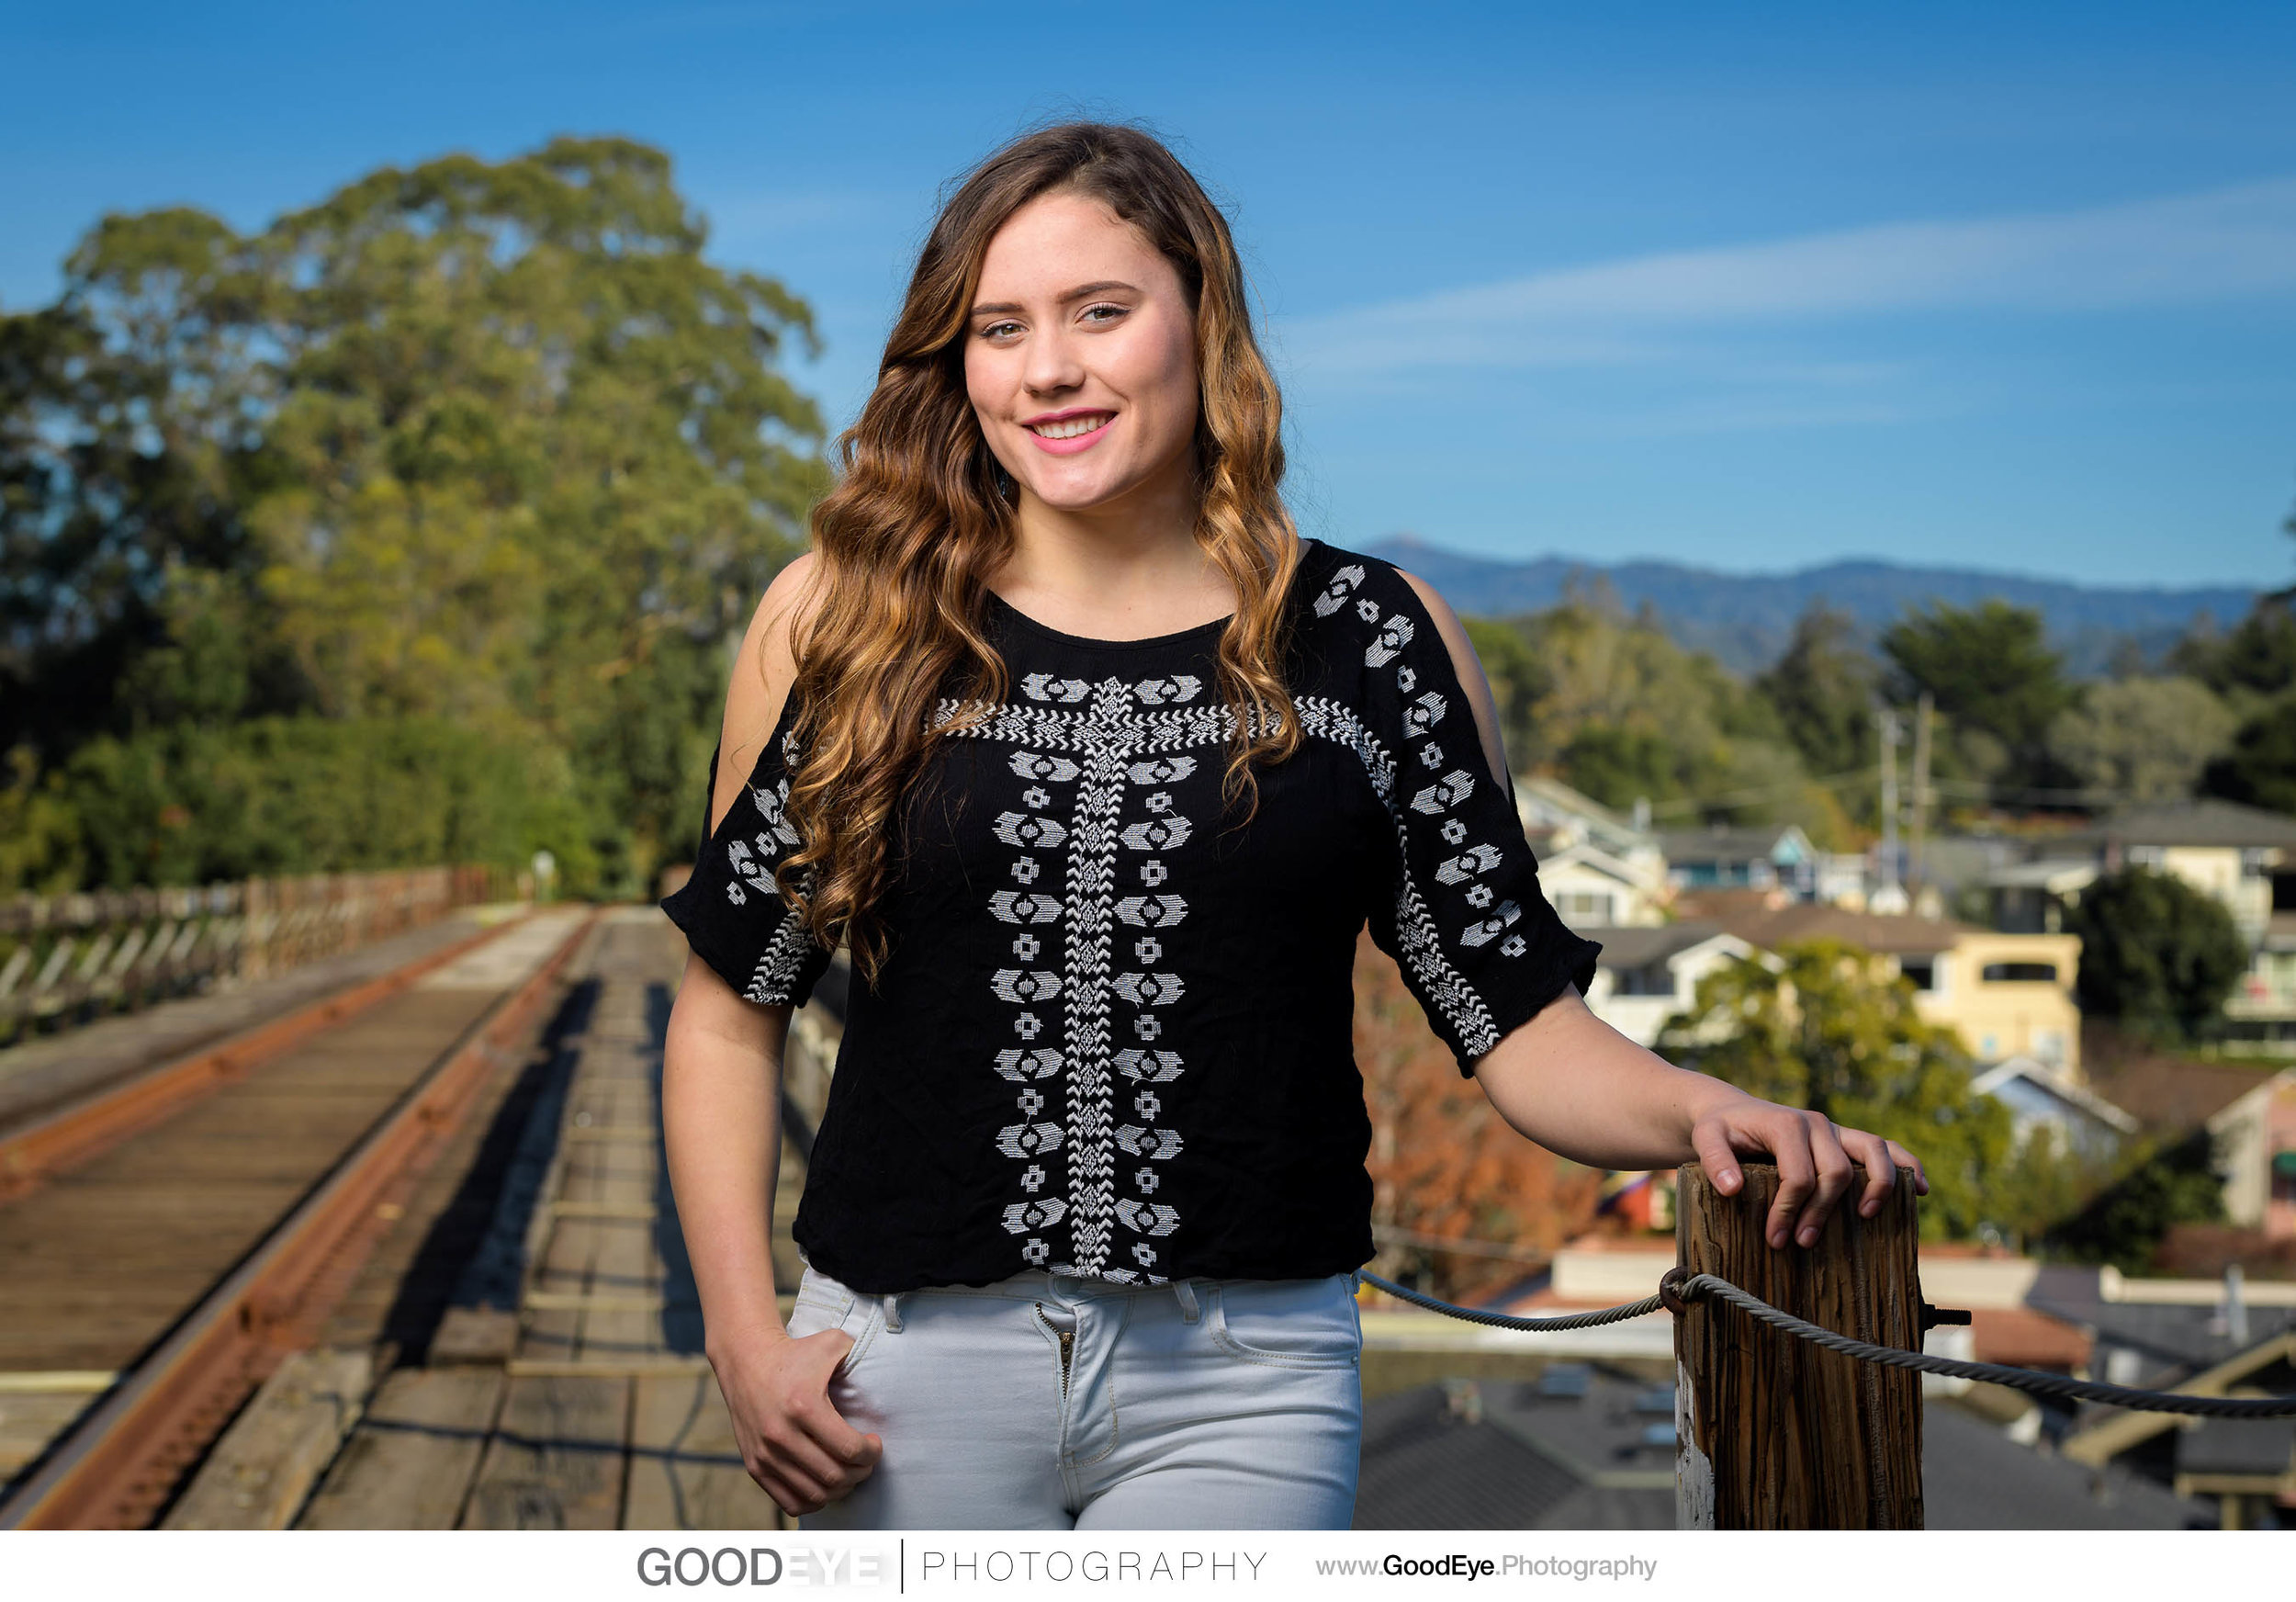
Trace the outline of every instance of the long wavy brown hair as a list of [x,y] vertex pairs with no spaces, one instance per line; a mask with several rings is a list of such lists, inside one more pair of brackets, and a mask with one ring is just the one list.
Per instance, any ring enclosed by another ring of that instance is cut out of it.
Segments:
[[[1091,196],[1135,228],[1177,268],[1193,312],[1201,399],[1194,441],[1199,503],[1194,536],[1232,581],[1239,604],[1219,639],[1219,690],[1234,717],[1222,787],[1223,806],[1248,793],[1247,819],[1258,806],[1254,763],[1288,760],[1301,739],[1284,677],[1286,604],[1301,543],[1277,491],[1284,465],[1278,387],[1253,336],[1241,265],[1224,217],[1187,168],[1154,136],[1129,126],[1075,122],[1022,135],[980,163],[942,206],[916,266],[868,403],[836,445],[841,480],[813,513],[819,605],[794,637],[797,749],[786,814],[804,842],[776,868],[777,885],[825,948],[845,943],[863,978],[874,982],[886,946],[873,909],[890,874],[902,799],[939,739],[979,721],[1008,691],[1005,664],[986,637],[987,579],[1015,549],[1015,512],[967,396],[962,345],[991,236],[1025,204],[1054,191]],[[966,709],[936,728],[936,704],[953,695]]]

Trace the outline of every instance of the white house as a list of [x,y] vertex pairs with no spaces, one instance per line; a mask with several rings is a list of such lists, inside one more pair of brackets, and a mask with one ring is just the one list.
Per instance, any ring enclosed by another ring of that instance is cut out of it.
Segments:
[[1574,928],[1645,927],[1663,923],[1669,893],[1666,864],[1657,836],[1551,777],[1517,778],[1516,801],[1528,840],[1538,858],[1541,886],[1563,921]]
[[2010,1111],[2017,1143],[2021,1146],[2037,1128],[2054,1130],[2061,1148],[2103,1158],[2116,1154],[2122,1141],[2142,1128],[2138,1118],[2074,1081],[2057,1066],[2020,1054],[1982,1069],[1972,1081],[1972,1089],[2001,1100]]
[[1592,1010],[1625,1035],[1647,1046],[1654,1043],[1667,1019],[1693,1005],[1698,982],[1730,959],[1753,957],[1755,948],[1712,921],[1685,921],[1668,925],[1586,927],[1578,931],[1604,944],[1593,988],[1586,998]]

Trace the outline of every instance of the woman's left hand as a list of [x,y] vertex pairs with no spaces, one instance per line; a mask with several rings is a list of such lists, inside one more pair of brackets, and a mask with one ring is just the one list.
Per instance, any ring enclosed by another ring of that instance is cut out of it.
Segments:
[[1827,1218],[1855,1180],[1855,1166],[1866,1171],[1859,1209],[1861,1216],[1874,1216],[1894,1188],[1897,1168],[1913,1170],[1917,1193],[1926,1194],[1930,1187],[1919,1161],[1899,1145],[1866,1132],[1837,1125],[1822,1114],[1761,1100],[1742,1092],[1731,1092],[1701,1113],[1692,1126],[1691,1144],[1712,1185],[1724,1195],[1736,1195],[1744,1183],[1740,1161],[1746,1155],[1767,1154],[1777,1165],[1781,1183],[1764,1228],[1769,1246],[1783,1249],[1790,1237],[1805,1247],[1815,1243]]
[[1782,1249],[1791,1239],[1810,1246],[1863,1165],[1867,1176],[1858,1210],[1872,1217],[1895,1186],[1896,1168],[1912,1169],[1918,1193],[1930,1190],[1920,1163],[1902,1146],[1866,1132],[1838,1127],[1822,1115],[1762,1100],[1717,1078],[1670,1064],[1600,1020],[1571,987],[1512,1032],[1475,1065],[1476,1076],[1492,1104],[1512,1127],[1551,1151],[1591,1167],[1642,1170],[1672,1167],[1694,1155],[1718,1192],[1736,1196],[1743,1187],[1742,1159],[1767,1154],[1780,1169],[1781,1186],[1764,1229],[1771,1247]]

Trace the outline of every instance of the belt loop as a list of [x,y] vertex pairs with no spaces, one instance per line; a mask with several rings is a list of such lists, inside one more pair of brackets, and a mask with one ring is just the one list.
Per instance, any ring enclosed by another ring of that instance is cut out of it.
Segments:
[[1199,1322],[1200,1315],[1199,1304],[1193,1287],[1186,1279],[1175,1281],[1174,1287],[1185,1323],[1192,1324]]
[[884,1327],[888,1332],[898,1333],[903,1327],[899,1314],[899,1303],[902,1292],[886,1293],[882,1299],[884,1311]]

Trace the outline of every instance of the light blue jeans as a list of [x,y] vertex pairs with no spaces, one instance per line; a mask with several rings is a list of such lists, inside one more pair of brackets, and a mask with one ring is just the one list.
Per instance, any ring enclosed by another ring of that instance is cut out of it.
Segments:
[[1142,1288],[1032,1270],[987,1287],[934,1287],[885,1296],[858,1292],[808,1267],[788,1326],[793,1337],[841,1327],[854,1342],[830,1381],[829,1400],[855,1429],[882,1437],[883,1457],[853,1494],[800,1519],[804,1529],[1348,1529],[1353,1519],[1361,1434],[1360,1326],[1351,1274],[1315,1280],[1197,1280]]

